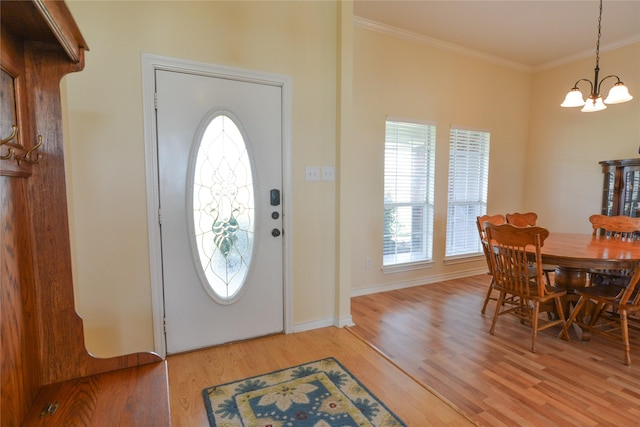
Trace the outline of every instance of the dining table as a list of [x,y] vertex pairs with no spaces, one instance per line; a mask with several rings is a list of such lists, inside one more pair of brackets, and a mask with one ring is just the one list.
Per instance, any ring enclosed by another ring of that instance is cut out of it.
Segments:
[[585,286],[587,277],[586,272],[590,270],[626,270],[635,268],[640,262],[640,240],[613,238],[595,236],[591,233],[586,234],[555,232],[550,232],[549,236],[545,239],[541,248],[542,263],[556,266],[555,285],[569,289]]
[[[591,233],[587,234],[556,232],[550,232],[549,236],[545,239],[541,248],[541,255],[543,264],[556,266],[554,277],[555,286],[567,289],[567,296],[565,300],[565,312],[568,317],[571,307],[577,302],[578,297],[575,293],[576,288],[584,287],[587,283],[588,270],[630,270],[640,264],[640,240],[636,240],[624,238],[609,238],[601,236],[595,236]],[[575,329],[583,341],[590,340],[590,335],[585,331]],[[587,308],[585,316],[590,315]]]

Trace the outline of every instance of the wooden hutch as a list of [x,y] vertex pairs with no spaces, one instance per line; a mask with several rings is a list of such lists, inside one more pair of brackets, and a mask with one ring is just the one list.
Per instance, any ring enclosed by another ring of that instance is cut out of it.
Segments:
[[74,308],[61,116],[60,81],[63,75],[83,70],[87,46],[64,1],[26,0],[1,2],[0,108],[0,213],[2,220],[0,231],[1,292],[0,303],[1,364],[0,426],[41,425],[109,425],[165,426],[170,425],[166,363],[153,353],[140,353],[105,359],[95,358],[85,350],[82,322]]
[[599,161],[604,175],[602,205],[601,213],[608,216],[621,215],[633,217],[640,217],[640,158],[634,159]]

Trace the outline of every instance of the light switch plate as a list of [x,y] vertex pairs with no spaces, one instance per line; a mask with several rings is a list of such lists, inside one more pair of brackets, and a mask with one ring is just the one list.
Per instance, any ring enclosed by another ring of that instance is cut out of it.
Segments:
[[320,179],[320,171],[319,167],[315,166],[307,166],[306,169],[306,181],[319,181]]
[[335,168],[332,166],[323,166],[322,169],[322,180],[325,181],[335,181]]

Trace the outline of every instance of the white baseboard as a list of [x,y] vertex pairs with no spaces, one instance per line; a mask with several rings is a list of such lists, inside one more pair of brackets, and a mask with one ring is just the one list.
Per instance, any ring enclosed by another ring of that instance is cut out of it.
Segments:
[[296,324],[294,324],[293,332],[295,333],[307,331],[326,327],[330,326],[334,326],[335,323],[333,317],[328,319],[319,320],[315,321],[307,322]]
[[340,318],[334,319],[333,318],[301,323],[294,325],[293,333],[302,332],[326,327],[333,326],[340,328],[351,326],[355,326],[351,315]]
[[[460,272],[435,276],[416,280],[356,289],[351,291],[351,297],[353,297],[394,290],[436,283],[444,281],[457,279],[486,273],[486,268],[483,267],[478,269],[462,271]],[[351,326],[355,326],[351,315],[338,318],[330,318],[308,322],[301,323],[293,325],[293,333],[302,332],[331,326],[335,326],[339,328]]]
[[351,315],[348,315],[341,318],[337,319],[337,323],[334,325],[339,328],[340,328],[352,326],[355,326],[355,323],[354,323]]
[[478,269],[461,271],[459,272],[440,275],[430,276],[428,278],[424,278],[403,282],[397,282],[389,284],[352,289],[351,293],[351,297],[355,297],[365,295],[411,287],[437,283],[444,281],[457,279],[486,273],[486,266]]

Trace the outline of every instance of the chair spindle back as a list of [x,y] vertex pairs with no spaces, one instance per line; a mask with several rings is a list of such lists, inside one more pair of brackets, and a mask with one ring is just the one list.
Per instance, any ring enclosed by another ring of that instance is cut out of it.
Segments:
[[[495,256],[489,256],[492,264],[492,271],[496,289],[504,289],[508,292],[523,295],[528,297],[534,295],[543,296],[547,293],[542,266],[541,248],[549,233],[547,229],[533,226],[525,227],[519,227],[509,224],[500,225],[486,224],[487,239],[490,251]],[[534,248],[534,264],[530,263],[532,255],[527,253],[527,248]],[[533,280],[537,284],[536,289],[532,289]]]
[[592,224],[594,236],[602,236],[610,238],[630,239],[634,240],[640,238],[640,218],[634,218],[622,215],[614,216],[609,216],[598,214],[594,214],[589,217],[589,220]]

